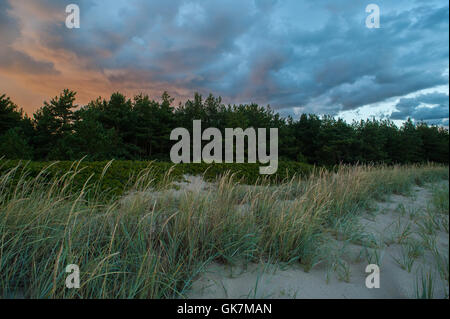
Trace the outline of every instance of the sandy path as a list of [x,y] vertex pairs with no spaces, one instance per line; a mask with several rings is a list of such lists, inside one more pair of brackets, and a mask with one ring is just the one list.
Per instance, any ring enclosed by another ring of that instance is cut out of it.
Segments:
[[[262,264],[237,265],[233,267],[214,263],[208,266],[205,272],[194,282],[187,298],[336,298],[416,298],[416,281],[422,270],[432,272],[434,279],[434,298],[448,298],[448,282],[442,280],[437,270],[436,261],[431,251],[425,249],[423,255],[415,260],[410,272],[402,268],[399,263],[405,250],[405,242],[422,240],[419,234],[419,227],[415,221],[420,220],[422,214],[430,204],[431,192],[428,187],[414,187],[412,196],[391,195],[386,202],[379,202],[375,213],[367,213],[360,217],[359,221],[365,233],[371,235],[379,244],[379,248],[374,250],[363,246],[343,242],[330,238],[330,246],[345,263],[344,277],[323,264],[318,265],[306,273],[301,266],[290,266],[285,270],[276,265]],[[380,264],[380,288],[368,289],[365,284],[367,274],[365,269],[369,262]],[[438,230],[435,234],[437,250],[447,261],[448,266],[449,236],[447,232]],[[403,230],[408,230],[407,240],[401,239]],[[362,255],[369,250],[370,260]]]

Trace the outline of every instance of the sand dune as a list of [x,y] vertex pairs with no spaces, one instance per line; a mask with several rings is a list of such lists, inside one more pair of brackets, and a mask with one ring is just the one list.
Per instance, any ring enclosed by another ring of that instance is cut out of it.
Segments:
[[[425,187],[414,187],[412,196],[392,195],[384,202],[378,202],[375,212],[363,214],[358,220],[365,235],[372,235],[380,246],[375,249],[337,239],[330,236],[328,247],[330,255],[334,255],[346,266],[331,268],[323,262],[307,272],[299,265],[284,267],[280,265],[265,263],[230,266],[212,263],[194,283],[188,298],[384,298],[416,298],[416,283],[420,285],[420,276],[422,272],[430,272],[434,276],[434,298],[448,298],[448,282],[442,280],[437,270],[437,262],[430,250],[426,249],[421,257],[416,259],[410,272],[401,268],[402,255],[408,242],[421,240],[419,233],[420,220],[431,200],[430,184]],[[365,270],[368,263],[367,253],[372,254],[372,260],[378,259],[380,270],[380,288],[367,289],[365,283],[367,274]],[[448,232],[436,231],[436,247],[440,254],[448,255],[449,247]],[[401,232],[408,228],[407,237],[402,241]],[[437,187],[444,186],[440,183]]]

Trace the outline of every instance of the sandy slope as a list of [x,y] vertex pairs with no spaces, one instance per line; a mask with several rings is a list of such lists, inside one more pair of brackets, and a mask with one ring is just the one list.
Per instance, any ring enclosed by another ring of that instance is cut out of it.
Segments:
[[[301,266],[290,266],[286,269],[270,264],[257,264],[226,266],[215,263],[208,266],[205,272],[194,282],[188,298],[416,298],[415,288],[418,275],[422,270],[434,272],[435,281],[434,298],[448,298],[448,284],[439,277],[433,255],[427,249],[424,255],[416,260],[410,272],[402,269],[397,261],[401,259],[402,251],[402,243],[398,243],[398,234],[409,225],[411,232],[408,238],[419,240],[418,227],[413,220],[420,219],[420,213],[425,210],[430,201],[431,194],[428,188],[414,187],[412,196],[408,197],[397,195],[390,196],[387,201],[377,203],[377,211],[371,214],[367,213],[360,217],[359,221],[363,228],[365,233],[371,234],[380,243],[380,249],[373,251],[372,256],[378,255],[380,263],[380,288],[368,289],[365,285],[366,275],[365,268],[369,262],[367,258],[362,257],[367,248],[330,238],[330,254],[337,254],[341,260],[345,261],[350,275],[344,278],[323,264],[319,264],[309,272],[305,272]],[[449,246],[449,240],[448,233],[439,230],[436,235],[438,248],[441,254],[448,256]]]

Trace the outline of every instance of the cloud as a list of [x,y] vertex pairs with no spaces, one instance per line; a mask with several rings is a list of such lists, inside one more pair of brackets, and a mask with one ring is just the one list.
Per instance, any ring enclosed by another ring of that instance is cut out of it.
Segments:
[[411,98],[403,98],[397,103],[395,107],[398,110],[391,114],[391,119],[398,120],[404,120],[408,118],[411,118],[417,121],[424,121],[430,124],[448,124],[449,112],[449,96],[443,93],[436,92],[432,93],[424,94]]
[[[156,96],[166,89],[180,101],[193,96],[193,92],[220,94],[227,103],[265,103],[287,114],[302,112],[335,114],[440,85],[448,85],[448,50],[448,2],[438,0],[425,2],[400,0],[395,2],[380,0],[381,16],[381,29],[369,29],[365,28],[365,7],[369,2],[323,0],[314,2],[294,0],[215,1],[195,0],[188,1],[176,0],[170,2],[159,0],[116,0],[112,1],[88,0],[77,1],[81,10],[81,29],[68,30],[65,26],[65,6],[73,1],[58,0],[14,1],[0,0],[0,36],[7,44],[0,47],[0,72],[7,72],[18,83],[35,92],[57,92],[63,85],[78,91],[81,102],[117,90],[131,94],[141,91]],[[435,116],[425,113],[431,111],[421,110],[423,116]]]
[[20,36],[20,26],[16,19],[12,18],[8,13],[12,8],[5,0],[0,0],[0,37],[1,41],[0,50],[0,70],[4,72],[18,73],[23,72],[38,74],[53,74],[57,73],[51,62],[39,61],[24,53],[13,48],[12,45],[15,39]]

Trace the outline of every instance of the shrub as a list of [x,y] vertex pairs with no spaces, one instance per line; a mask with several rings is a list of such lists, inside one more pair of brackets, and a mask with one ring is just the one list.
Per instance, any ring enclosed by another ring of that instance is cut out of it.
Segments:
[[80,189],[88,180],[90,184],[96,183],[102,192],[106,191],[113,195],[120,195],[134,184],[142,174],[147,174],[153,185],[157,185],[167,180],[181,180],[185,174],[190,175],[203,175],[206,180],[212,181],[227,173],[233,174],[240,182],[252,184],[262,179],[277,183],[295,176],[307,176],[313,172],[313,166],[304,163],[292,162],[280,162],[277,174],[267,176],[259,174],[260,164],[207,164],[203,163],[197,164],[175,164],[167,162],[134,161],[88,162],[83,161],[75,162],[68,161],[54,162],[39,162],[12,160],[0,160],[0,176],[8,172],[14,175],[10,182],[14,186],[25,172],[28,179],[40,176],[48,182],[54,178],[69,174],[74,174],[73,187]]

